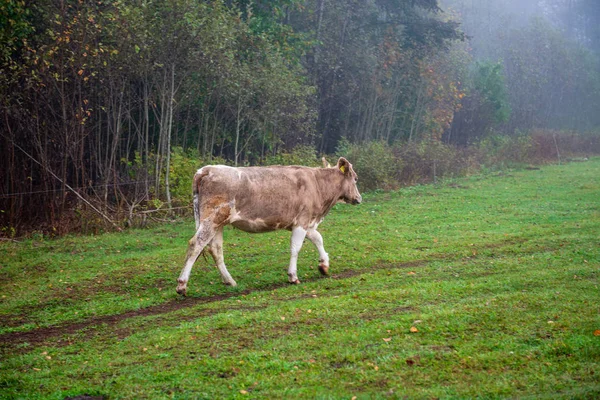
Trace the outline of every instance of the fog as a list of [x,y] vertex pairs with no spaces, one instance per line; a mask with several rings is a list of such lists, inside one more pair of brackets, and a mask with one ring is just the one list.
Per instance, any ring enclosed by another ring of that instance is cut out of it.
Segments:
[[535,19],[541,20],[547,23],[562,34],[565,38],[574,40],[590,49],[600,50],[600,2],[596,0],[443,0],[441,5],[443,9],[451,14],[456,13],[461,21],[464,32],[470,37],[474,52],[478,56],[490,56],[489,50],[493,42],[512,29],[524,28]]
[[[473,59],[472,69],[480,62],[498,63],[503,67],[499,71],[506,87],[510,116],[506,123],[495,128],[509,134],[518,131],[527,131],[535,128],[583,131],[595,131],[600,125],[600,119],[597,111],[600,107],[600,65],[598,61],[600,52],[600,3],[596,0],[442,0],[441,5],[448,17],[458,20],[467,37],[468,52]],[[471,110],[474,115],[481,115],[481,109]],[[479,130],[481,126],[473,126],[472,130]]]

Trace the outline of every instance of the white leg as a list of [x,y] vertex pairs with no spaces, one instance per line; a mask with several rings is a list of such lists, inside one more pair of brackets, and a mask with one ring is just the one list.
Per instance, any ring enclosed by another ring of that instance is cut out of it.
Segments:
[[201,223],[195,235],[190,239],[184,267],[180,275],[178,280],[177,293],[184,295],[186,294],[187,286],[192,267],[204,248],[213,238],[215,234],[212,224],[209,226]]
[[311,229],[307,231],[307,238],[314,244],[317,249],[319,253],[319,271],[324,275],[328,275],[329,265],[329,258],[327,253],[324,248],[323,244],[323,240],[321,234],[315,229]]
[[221,275],[222,280],[224,284],[232,286],[236,286],[237,285],[229,273],[224,262],[223,249],[223,227],[217,228],[214,238],[211,241],[209,245],[209,251],[212,256]]
[[297,276],[297,261],[298,255],[303,243],[304,239],[306,235],[306,230],[299,226],[297,226],[292,229],[291,244],[291,255],[290,262],[288,270],[288,276],[289,282],[295,284],[299,284],[300,282]]

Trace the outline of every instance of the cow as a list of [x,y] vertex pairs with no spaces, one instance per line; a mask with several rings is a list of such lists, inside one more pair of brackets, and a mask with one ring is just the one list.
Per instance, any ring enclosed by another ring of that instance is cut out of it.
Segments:
[[300,284],[297,274],[297,262],[298,254],[306,236],[316,247],[319,254],[319,271],[325,276],[329,272],[329,257],[323,246],[323,239],[317,228],[334,205],[339,202],[358,204],[363,200],[356,185],[357,176],[349,162],[342,156],[334,167],[314,168],[299,166],[233,167],[222,165],[204,166],[197,171],[193,179],[193,206],[195,218],[196,232],[189,242],[185,264],[178,280],[177,293],[185,296],[192,267],[205,247],[213,258],[225,285],[236,286],[236,283],[227,270],[223,255],[223,227],[229,224],[245,232],[258,233],[286,229],[291,231],[291,256],[288,271],[289,283]]

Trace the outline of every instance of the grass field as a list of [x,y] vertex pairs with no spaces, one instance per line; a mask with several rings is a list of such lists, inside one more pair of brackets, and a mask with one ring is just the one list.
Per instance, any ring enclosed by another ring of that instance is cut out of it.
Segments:
[[52,240],[41,237],[0,244],[0,398],[74,398],[85,394],[102,398],[308,398],[327,399],[416,398],[600,398],[600,158],[586,162],[470,177],[437,185],[405,188],[397,192],[365,194],[361,206],[338,205],[320,226],[331,261],[331,278],[319,277],[316,249],[306,241],[299,260],[300,286],[287,285],[289,232],[251,235],[231,229],[225,231],[225,258],[238,288],[224,287],[213,264],[201,258],[192,272],[187,299],[176,296],[175,288],[194,221],[98,236],[68,237]]

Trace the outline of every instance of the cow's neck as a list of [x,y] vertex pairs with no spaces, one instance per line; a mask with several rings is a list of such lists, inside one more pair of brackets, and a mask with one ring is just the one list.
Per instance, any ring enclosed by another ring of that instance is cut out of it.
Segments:
[[317,180],[323,208],[323,215],[327,214],[340,198],[343,192],[342,187],[344,176],[341,174],[334,168],[323,168],[319,170],[320,174]]

